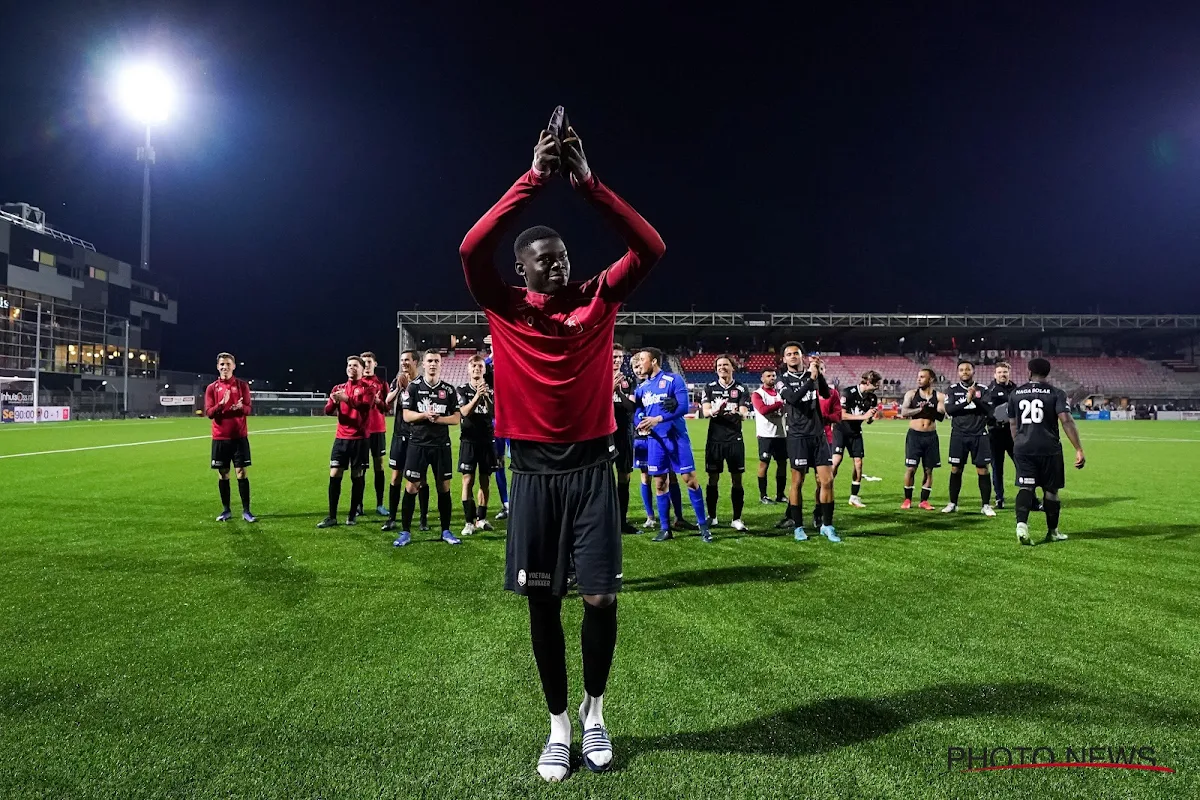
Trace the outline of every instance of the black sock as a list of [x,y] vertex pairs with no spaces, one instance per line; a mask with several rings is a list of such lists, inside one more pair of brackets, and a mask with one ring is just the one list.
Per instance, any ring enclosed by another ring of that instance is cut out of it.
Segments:
[[630,489],[628,477],[624,480],[618,480],[617,484],[618,502],[618,506],[620,514],[620,518],[623,524],[627,522],[629,504],[630,502]]
[[705,493],[708,517],[710,520],[716,517],[717,506],[719,497],[719,489],[716,485],[709,484],[706,488]]
[[535,660],[549,712],[553,715],[564,713],[567,709],[568,695],[568,685],[564,635],[561,620],[561,599],[556,597],[530,598],[529,602],[531,642]]
[[340,475],[336,477],[330,477],[328,489],[328,515],[330,519],[337,519],[337,511],[340,499],[342,479]]
[[429,512],[430,496],[430,491],[427,483],[423,483],[419,490],[418,494],[420,507],[420,517],[422,524],[427,524]]
[[992,474],[995,497],[999,500],[1004,497],[1004,485],[1003,481],[1004,469],[1004,457],[1002,452],[997,460],[994,461],[992,467]]
[[389,490],[389,514],[388,518],[391,522],[396,520],[401,498],[403,491],[403,485],[398,481],[390,485]]
[[928,502],[931,492],[931,487],[922,486],[920,495],[921,499],[921,502]]
[[734,486],[731,490],[732,511],[733,519],[741,519],[744,506],[744,488],[740,486]]
[[248,478],[238,478],[238,484],[239,494],[242,504],[244,512],[249,513],[251,506],[250,484]]
[[818,488],[814,495],[813,512],[813,525],[820,528],[821,524],[823,503],[820,502],[820,490]]
[[766,475],[758,476],[758,484],[760,497],[764,498],[768,497],[767,490],[768,479]]
[[861,488],[861,483],[852,481],[851,486],[851,495],[858,498]]
[[468,523],[473,523],[477,518],[477,511],[474,499],[469,498],[462,501],[462,505],[464,512],[464,520]]
[[231,489],[229,480],[227,478],[218,480],[219,490],[223,511],[229,511],[231,503]]
[[406,490],[403,494],[401,510],[402,531],[411,531],[412,522],[417,499],[417,495]]
[[913,497],[914,486],[905,486],[904,491],[905,499],[911,501]]
[[483,521],[488,519],[488,514],[487,503],[477,506],[477,521]]
[[452,514],[452,498],[449,491],[438,491],[438,505],[439,519],[442,531],[446,531],[450,529]]
[[784,465],[780,465],[777,470],[776,479],[776,497],[779,498],[785,497],[786,474]]
[[982,505],[990,505],[991,501],[991,491],[992,489],[990,475],[984,474],[977,476]]
[[962,471],[951,473],[949,481],[949,503],[957,505],[961,490],[962,480]]
[[611,605],[601,608],[585,602],[581,632],[581,642],[584,684],[586,693],[594,698],[604,695],[613,659],[617,635],[617,604],[615,599]]
[[832,526],[834,514],[834,502],[827,502],[822,504],[822,522],[823,526]]
[[365,473],[358,475],[352,475],[351,481],[352,489],[350,516],[357,516],[359,508],[363,501],[365,492]]
[[1031,489],[1022,488],[1018,490],[1016,501],[1016,521],[1019,523],[1027,523],[1032,505],[1035,498],[1034,491]]
[[796,507],[789,502],[786,510],[785,518],[795,523],[798,517],[796,511]]
[[1061,509],[1061,502],[1058,500],[1053,500],[1043,499],[1042,505],[1046,515],[1047,523],[1047,531],[1050,532],[1057,530],[1059,524]]
[[386,481],[384,471],[381,469],[375,472],[375,481],[376,503],[377,508],[383,504]]
[[803,504],[802,492],[798,503],[792,507],[793,509],[793,514],[792,518],[797,527],[804,527]]

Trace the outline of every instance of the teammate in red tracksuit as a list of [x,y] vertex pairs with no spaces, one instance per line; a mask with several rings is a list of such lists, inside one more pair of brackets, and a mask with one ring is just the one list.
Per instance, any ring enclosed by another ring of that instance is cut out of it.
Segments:
[[232,519],[229,474],[231,465],[237,477],[240,498],[243,506],[243,520],[252,524],[257,521],[250,509],[250,486],[246,469],[252,464],[246,417],[251,413],[252,405],[250,386],[243,380],[233,377],[237,362],[232,354],[223,352],[218,355],[217,365],[218,379],[205,388],[205,415],[212,420],[211,468],[218,471],[220,496],[224,510],[217,518],[218,523]]
[[347,525],[356,525],[358,507],[362,500],[365,486],[365,471],[369,460],[368,445],[369,410],[378,403],[375,384],[363,379],[364,361],[359,355],[347,357],[346,371],[348,380],[334,387],[325,406],[325,414],[337,417],[338,422],[335,441],[330,455],[329,502],[329,515],[316,527],[327,528],[338,526],[337,515],[343,472],[350,469],[352,486],[351,505]]

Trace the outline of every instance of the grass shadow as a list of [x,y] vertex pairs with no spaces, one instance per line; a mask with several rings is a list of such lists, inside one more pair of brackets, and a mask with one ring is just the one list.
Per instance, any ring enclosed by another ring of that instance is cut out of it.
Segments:
[[230,550],[239,561],[238,574],[244,584],[258,593],[276,598],[289,605],[296,605],[310,595],[316,589],[317,577],[312,570],[290,561],[288,554],[273,538],[259,531],[231,538],[227,540]]
[[840,697],[824,699],[736,724],[698,731],[643,737],[618,737],[618,751],[627,763],[646,753],[658,751],[682,751],[727,754],[790,757],[817,754],[873,740],[920,722],[951,718],[1017,714],[1035,710],[1070,698],[1067,694],[1050,685],[1030,682],[999,684],[942,684],[884,697]]
[[1134,502],[1137,498],[1124,496],[1116,497],[1086,497],[1074,499],[1068,496],[1063,498],[1063,506],[1064,510],[1079,508],[1099,508],[1119,503]]
[[1130,524],[1092,530],[1076,531],[1066,531],[1071,539],[1110,539],[1133,538],[1145,536],[1162,536],[1167,539],[1172,540],[1184,539],[1195,535],[1200,530],[1200,526],[1193,524],[1155,524],[1151,523],[1139,525]]
[[759,565],[722,567],[711,569],[682,571],[652,576],[625,578],[622,589],[627,592],[642,592],[667,590],[691,587],[731,585],[755,582],[783,583],[801,581],[817,569],[816,564],[801,564],[787,565]]

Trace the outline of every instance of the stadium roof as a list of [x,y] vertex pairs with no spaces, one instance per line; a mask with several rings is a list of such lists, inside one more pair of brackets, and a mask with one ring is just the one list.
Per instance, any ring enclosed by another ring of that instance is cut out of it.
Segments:
[[[1164,334],[1200,333],[1200,315],[1004,314],[822,313],[726,312],[622,312],[617,317],[617,328],[696,329],[743,331],[748,334],[775,329],[807,329],[814,332],[912,334],[921,332],[954,334],[1003,329],[1032,332],[1081,333],[1156,332]],[[487,320],[482,311],[400,311],[397,315],[398,328],[419,328],[426,331],[457,332],[469,327],[486,328]]]

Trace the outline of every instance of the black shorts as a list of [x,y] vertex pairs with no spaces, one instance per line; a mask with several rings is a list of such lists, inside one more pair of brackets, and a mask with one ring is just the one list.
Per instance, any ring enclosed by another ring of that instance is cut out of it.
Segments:
[[985,434],[968,435],[952,433],[949,450],[949,460],[952,465],[962,465],[966,463],[969,456],[976,467],[983,467],[989,465],[992,460],[990,444],[988,438]]
[[368,433],[368,445],[369,455],[374,458],[383,459],[388,453],[387,432]]
[[460,441],[458,471],[463,474],[472,474],[477,468],[480,475],[490,475],[496,468],[498,463],[493,440],[475,441],[463,437]]
[[988,430],[989,445],[994,459],[998,458],[1002,459],[1006,452],[1011,459],[1013,455],[1014,443],[1011,435],[1011,431],[1007,423],[1001,426],[996,426]]
[[918,431],[910,428],[907,433],[905,448],[905,463],[907,467],[921,466],[925,469],[933,469],[941,466],[940,457],[940,440],[936,430],[928,431]]
[[833,433],[834,437],[833,448],[834,454],[848,455],[851,459],[861,459],[865,457],[864,439],[861,430],[857,432],[845,431],[839,426],[835,426]]
[[219,470],[228,470],[231,465],[236,468],[242,468],[251,466],[251,452],[248,438],[241,437],[227,440],[212,440],[211,453],[211,468]]
[[505,589],[523,595],[564,596],[567,591],[567,571],[573,560],[579,594],[613,594],[620,590],[622,582],[622,544],[615,478],[611,465],[606,462],[575,471],[553,474],[513,473],[509,487],[510,509],[507,532]]
[[632,431],[627,427],[625,430],[618,429],[613,435],[614,444],[616,448],[616,456],[614,462],[618,474],[627,474],[632,472],[634,468],[634,449]]
[[1016,470],[1016,487],[1030,489],[1039,487],[1048,492],[1056,492],[1065,486],[1065,471],[1062,453],[1050,454],[1023,454],[1017,451],[1013,458]]
[[730,473],[743,473],[745,469],[745,445],[740,437],[738,440],[730,442],[719,442],[707,441],[705,451],[705,472],[710,473],[721,473],[727,464]]
[[406,457],[407,447],[407,439],[403,435],[397,434],[393,434],[389,450],[389,465],[391,469],[399,471],[403,470]]
[[832,453],[827,439],[823,436],[790,436],[786,438],[788,459],[791,467],[794,471],[804,472],[822,466],[832,466]]
[[369,464],[369,439],[349,439],[335,438],[330,457],[330,467],[344,469],[363,469]]
[[443,481],[451,479],[454,471],[453,456],[450,442],[439,445],[425,445],[409,442],[404,465],[404,476],[411,481],[421,481],[425,479],[427,468],[436,480]]
[[780,462],[788,462],[788,452],[786,439],[783,437],[757,437],[759,457],[760,462],[769,464],[773,460]]

